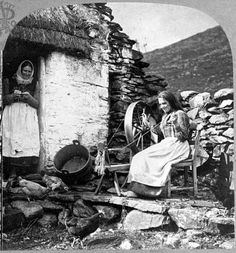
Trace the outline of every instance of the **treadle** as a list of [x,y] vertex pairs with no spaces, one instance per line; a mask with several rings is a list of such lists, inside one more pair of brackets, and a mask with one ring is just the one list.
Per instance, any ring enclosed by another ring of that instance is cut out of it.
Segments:
[[124,171],[124,170],[128,170],[130,166],[130,164],[111,164],[113,165],[108,165],[104,166],[109,170],[107,171],[114,172],[119,172],[119,170]]
[[119,147],[115,147],[117,148],[110,148],[106,149],[109,151],[107,152],[112,151],[120,151],[124,149],[125,148]]
[[176,191],[188,190],[192,190],[193,187],[183,187],[175,186],[171,186],[171,190]]

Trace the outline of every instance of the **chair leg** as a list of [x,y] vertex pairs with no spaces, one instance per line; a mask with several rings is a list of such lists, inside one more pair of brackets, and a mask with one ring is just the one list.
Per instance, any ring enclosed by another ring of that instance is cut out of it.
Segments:
[[195,164],[193,164],[193,169],[192,167],[193,173],[193,182],[194,186],[193,184],[193,190],[194,196],[196,196],[198,192],[197,179],[197,169]]
[[103,174],[100,179],[97,187],[95,191],[95,195],[97,195],[101,187],[103,179],[105,175],[106,174]]
[[117,174],[118,173],[114,172],[114,185],[118,196],[121,196],[121,193],[118,180]]
[[184,170],[184,186],[187,186],[188,182],[188,175],[189,167],[186,167]]
[[171,173],[170,171],[168,178],[169,176],[167,183],[167,197],[170,198],[171,196]]

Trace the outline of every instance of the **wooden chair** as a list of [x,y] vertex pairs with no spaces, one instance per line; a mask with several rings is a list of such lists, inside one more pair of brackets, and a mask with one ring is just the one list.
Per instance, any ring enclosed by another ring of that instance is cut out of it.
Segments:
[[[191,149],[190,157],[182,161],[172,165],[172,168],[169,174],[169,179],[167,183],[167,197],[171,197],[171,173],[175,170],[179,171],[184,169],[184,185],[185,187],[177,187],[179,188],[175,190],[180,190],[193,189],[193,193],[195,197],[196,196],[198,192],[197,177],[197,173],[196,160],[199,149],[200,130],[195,129],[195,132],[194,130],[193,128],[192,131],[196,133],[194,137],[191,137],[191,141],[190,139],[189,142]],[[188,173],[190,169],[192,171],[193,179],[193,186],[191,187],[186,187],[187,185],[188,181]]]

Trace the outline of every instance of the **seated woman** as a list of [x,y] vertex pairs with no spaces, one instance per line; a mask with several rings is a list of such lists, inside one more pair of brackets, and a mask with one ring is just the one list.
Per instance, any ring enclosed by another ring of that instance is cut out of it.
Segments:
[[3,166],[3,174],[5,178],[16,176],[16,169],[20,167],[20,170],[26,164],[28,167],[37,166],[40,148],[39,133],[39,129],[37,111],[39,104],[38,100],[39,92],[38,83],[33,79],[34,71],[34,67],[31,61],[26,60],[20,64],[15,75],[11,78],[3,80],[3,103],[4,107],[1,124],[2,130],[2,144]]
[[158,100],[160,108],[164,113],[160,124],[160,128],[163,134],[164,138],[161,142],[157,143],[138,153],[132,158],[131,165],[128,177],[129,189],[132,190],[123,194],[127,196],[136,196],[135,192],[139,195],[148,196],[148,193],[142,192],[140,185],[145,185],[151,189],[155,189],[155,196],[160,195],[168,179],[168,177],[172,164],[188,158],[190,151],[190,147],[188,142],[189,134],[189,127],[190,125],[188,116],[182,109],[181,105],[173,94],[168,91],[163,91],[158,95]]

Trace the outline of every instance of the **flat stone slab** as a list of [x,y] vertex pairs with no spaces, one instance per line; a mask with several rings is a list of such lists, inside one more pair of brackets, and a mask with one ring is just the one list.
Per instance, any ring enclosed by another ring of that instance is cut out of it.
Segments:
[[44,211],[49,212],[59,212],[63,210],[63,206],[61,204],[53,203],[53,202],[46,199],[44,200],[37,200],[36,202],[43,207]]
[[152,200],[147,200],[136,198],[132,198],[122,197],[107,195],[94,195],[94,193],[81,193],[81,198],[84,200],[95,202],[106,203],[114,204],[129,207],[145,212],[150,212],[162,214],[167,211],[168,207],[168,205],[164,202],[166,201]]
[[161,214],[148,213],[142,212],[138,210],[133,210],[129,212],[125,218],[123,225],[124,226],[124,230],[134,231],[135,230],[141,230],[160,227],[164,225],[168,225],[170,222],[170,218]]
[[33,202],[23,201],[17,200],[19,201],[15,201],[11,202],[12,207],[16,208],[17,209],[21,210],[24,215],[26,219],[31,219],[35,218],[42,217],[43,213],[43,207],[38,204],[37,202]]
[[197,207],[216,208],[214,207],[220,208],[224,208],[220,203],[215,201],[201,200],[193,200],[185,198],[172,198],[156,200],[146,199],[121,197],[114,195],[104,194],[94,195],[94,193],[88,192],[81,193],[78,194],[84,200],[100,203],[108,203],[123,206],[129,207],[145,212],[149,212],[162,214],[166,212],[169,208],[174,207],[180,208],[185,207]]

